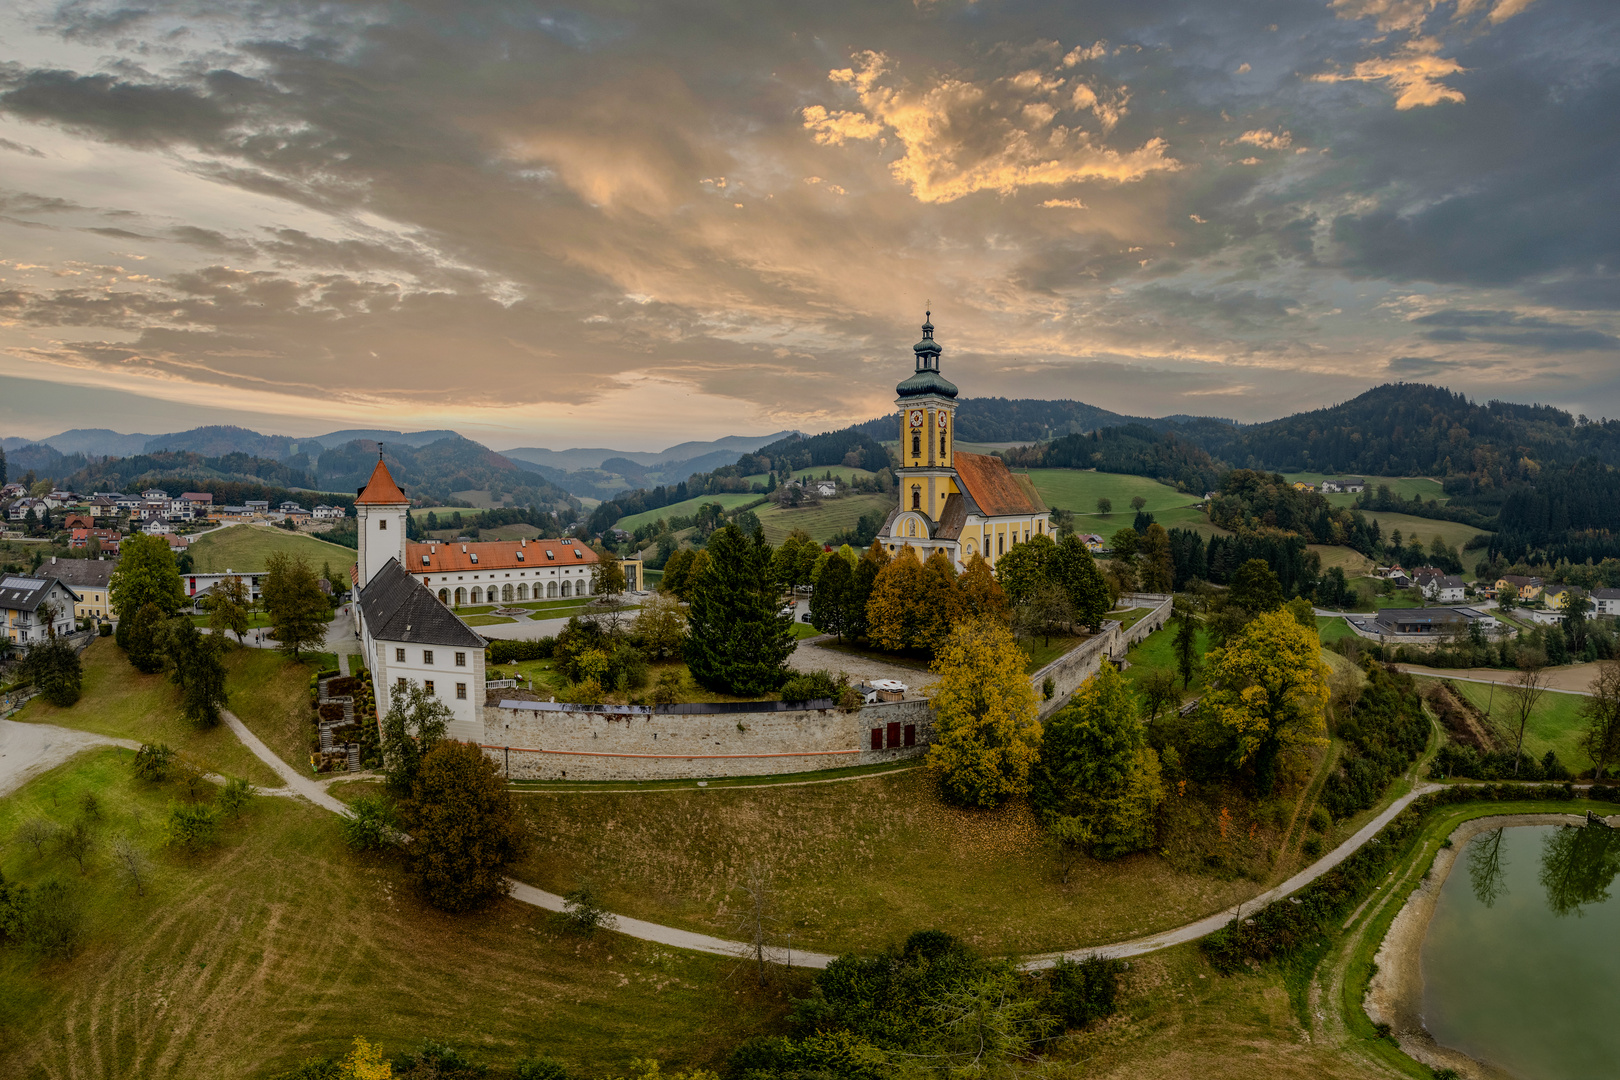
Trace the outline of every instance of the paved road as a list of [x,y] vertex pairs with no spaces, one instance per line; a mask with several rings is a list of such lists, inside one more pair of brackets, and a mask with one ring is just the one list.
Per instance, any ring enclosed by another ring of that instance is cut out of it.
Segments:
[[[1408,664],[1397,664],[1398,669],[1413,675],[1432,677],[1473,683],[1505,685],[1513,681],[1520,673],[1516,670],[1479,668],[1461,669],[1440,669]],[[1599,662],[1544,668],[1549,689],[1556,692],[1590,696],[1590,686],[1600,666]]]
[[5,795],[42,773],[58,765],[84,750],[101,745],[115,745],[134,750],[140,748],[138,742],[48,725],[5,720],[0,722],[0,795]]

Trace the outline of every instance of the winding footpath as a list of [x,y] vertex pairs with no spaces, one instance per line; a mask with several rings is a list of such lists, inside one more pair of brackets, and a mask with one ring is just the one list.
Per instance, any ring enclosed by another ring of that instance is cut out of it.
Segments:
[[0,722],[0,796],[8,794],[33,778],[64,762],[84,750],[101,745],[114,745],[136,750],[140,744],[131,740],[107,737],[88,732],[49,725],[5,720]]
[[[1345,860],[1418,797],[1441,788],[1439,784],[1422,784],[1398,799],[1330,853],[1277,886],[1242,903],[1189,924],[1156,934],[1116,943],[1038,955],[1023,963],[1026,969],[1051,968],[1060,958],[1077,960],[1093,956],[1124,958],[1156,951],[1202,938],[1234,919],[1299,890]],[[731,957],[746,957],[750,951],[748,944],[617,915],[614,929],[630,937],[672,947]],[[334,813],[347,815],[348,807],[327,792],[321,783],[311,779],[278,757],[232,713],[224,711],[226,722],[246,746],[284,780],[289,790]],[[564,911],[565,898],[516,881],[510,895],[518,901],[553,912]],[[837,958],[832,954],[795,951],[782,959],[794,966],[821,969]]]

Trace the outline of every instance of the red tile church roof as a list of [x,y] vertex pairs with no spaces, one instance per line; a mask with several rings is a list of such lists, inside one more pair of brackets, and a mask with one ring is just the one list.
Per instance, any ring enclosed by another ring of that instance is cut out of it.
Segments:
[[403,491],[398,487],[380,456],[367,484],[355,500],[355,504],[403,504],[409,501]]
[[952,459],[961,484],[983,515],[992,517],[1036,515],[1047,509],[1027,477],[1013,474],[999,457],[957,452]]

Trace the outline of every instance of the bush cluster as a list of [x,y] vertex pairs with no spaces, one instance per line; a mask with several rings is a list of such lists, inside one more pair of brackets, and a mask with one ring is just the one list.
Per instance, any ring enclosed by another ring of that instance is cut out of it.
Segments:
[[1400,775],[1425,750],[1430,728],[1412,677],[1383,665],[1369,665],[1369,681],[1348,717],[1340,723],[1338,733],[1346,744],[1346,752],[1324,787],[1321,802],[1336,820],[1344,820],[1376,803],[1391,780]]
[[558,639],[549,636],[533,640],[493,640],[486,649],[487,662],[492,665],[497,665],[553,658]]

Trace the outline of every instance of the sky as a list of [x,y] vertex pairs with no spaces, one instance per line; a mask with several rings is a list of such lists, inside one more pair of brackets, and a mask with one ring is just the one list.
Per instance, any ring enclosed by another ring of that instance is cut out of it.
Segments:
[[1336,403],[1384,381],[1438,382],[1476,398],[1547,402],[1592,416],[1620,416],[1620,10],[1614,0],[1125,0],[743,3],[216,2],[11,0],[0,12],[0,434],[39,437],[73,426],[159,433],[216,421],[301,436],[343,427],[454,428],[494,446],[659,448],[685,439],[840,426],[888,412],[927,307],[962,396],[1070,398],[1135,415],[1199,414],[1253,421]]

